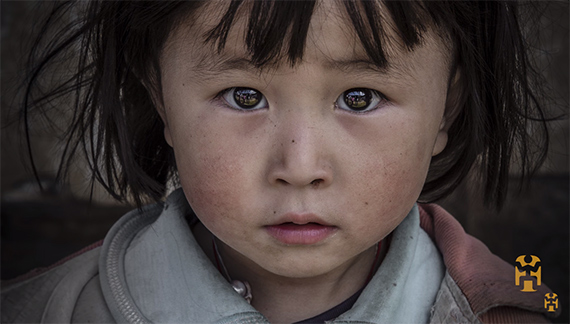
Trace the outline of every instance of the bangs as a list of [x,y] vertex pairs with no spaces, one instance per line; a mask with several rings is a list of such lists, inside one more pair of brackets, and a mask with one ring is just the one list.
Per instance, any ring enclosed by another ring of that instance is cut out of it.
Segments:
[[[206,33],[205,42],[217,45],[218,52],[223,51],[229,33],[240,10],[247,12],[248,20],[244,41],[252,64],[259,68],[269,65],[276,65],[286,60],[292,67],[303,58],[303,53],[312,16],[318,4],[318,0],[284,1],[275,0],[267,1],[253,1],[233,0],[217,25]],[[388,35],[395,32],[401,45],[409,51],[413,51],[414,47],[421,43],[423,33],[427,30],[425,8],[421,2],[403,1],[384,1],[348,0],[342,1],[342,18],[351,23],[355,35],[359,40],[371,62],[381,69],[387,68],[388,63],[387,54],[384,48],[387,43],[395,41]]]

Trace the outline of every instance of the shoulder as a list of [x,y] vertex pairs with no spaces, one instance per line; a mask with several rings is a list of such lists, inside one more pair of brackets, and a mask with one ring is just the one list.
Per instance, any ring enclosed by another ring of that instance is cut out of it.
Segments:
[[34,270],[24,275],[9,281],[2,282],[1,296],[2,308],[0,323],[24,322],[28,323],[51,322],[65,323],[76,322],[114,322],[112,314],[109,308],[112,304],[107,303],[103,286],[108,270],[115,264],[109,261],[122,256],[130,242],[127,238],[131,238],[139,234],[140,230],[155,221],[164,205],[160,204],[146,205],[140,209],[136,209],[122,216],[113,226],[105,238],[58,262],[51,266]]
[[98,264],[101,242],[98,242],[47,268],[36,270],[10,281],[2,282],[2,289],[1,294],[2,308],[1,323],[15,322],[46,322],[61,321],[62,317],[71,316],[77,300],[87,283],[98,274]]
[[435,308],[450,302],[459,306],[464,312],[473,314],[472,320],[487,323],[499,323],[503,322],[518,323],[533,322],[537,323],[548,322],[545,316],[547,312],[544,308],[544,295],[552,291],[544,284],[537,287],[537,291],[533,293],[524,293],[515,285],[514,272],[514,267],[493,254],[481,241],[467,234],[457,220],[441,207],[434,204],[419,204],[420,218],[420,225],[434,242],[442,254],[447,271],[445,279],[440,290],[440,294],[447,294],[449,298],[442,298],[438,295]]

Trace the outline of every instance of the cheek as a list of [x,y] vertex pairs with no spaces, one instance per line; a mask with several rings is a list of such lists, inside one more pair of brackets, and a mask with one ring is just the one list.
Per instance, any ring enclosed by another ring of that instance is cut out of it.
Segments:
[[248,171],[240,153],[241,149],[230,141],[226,140],[224,135],[212,130],[217,128],[210,128],[206,122],[199,125],[197,124],[175,133],[174,140],[174,148],[177,166],[181,183],[186,195],[187,199],[195,212],[205,225],[215,226],[219,220],[232,221],[233,212],[242,208],[242,201],[239,194],[247,191],[249,177],[245,176]]
[[[345,148],[353,153],[346,156],[346,163],[351,169],[345,181],[350,182],[350,188],[358,189],[348,194],[348,199],[357,202],[355,212],[364,215],[369,215],[370,222],[362,224],[362,231],[371,231],[371,227],[377,226],[377,230],[395,227],[407,214],[419,196],[424,184],[431,158],[431,154],[435,132],[434,127],[422,123],[421,119],[407,118],[397,118],[395,114],[389,123],[385,123],[381,120],[372,120],[370,125],[360,125],[351,129],[345,125],[344,127],[356,141],[347,144]],[[356,157],[349,164],[349,159],[351,155]]]
[[183,188],[187,189],[189,201],[193,207],[200,208],[203,206],[209,206],[215,209],[219,209],[223,207],[220,201],[220,197],[224,197],[224,200],[232,200],[234,189],[239,184],[233,179],[236,169],[232,163],[220,155],[211,155],[203,151],[197,156],[192,156],[192,153],[183,156],[183,158],[177,158],[178,164],[178,168]]
[[[354,158],[357,162],[353,164],[358,166],[363,179],[371,179],[367,183],[374,179],[381,178],[383,183],[387,182],[396,188],[409,183],[423,182],[426,173],[431,159],[431,154],[437,133],[437,128],[431,124],[425,123],[420,115],[414,118],[404,114],[392,113],[388,116],[381,115],[365,122],[359,121],[350,125],[350,121],[344,121],[343,128],[347,133],[346,137],[353,139],[345,145],[345,150],[352,153],[344,155],[348,158]],[[359,170],[355,170],[351,173],[355,173]]]
[[356,229],[355,233],[364,238],[371,238],[372,243],[383,239],[397,227],[410,211],[417,199],[423,185],[422,174],[418,172],[409,172],[401,162],[398,166],[384,168],[381,172],[370,172],[367,174],[363,173],[360,180],[367,184],[364,188],[365,192],[360,195],[355,195],[351,198],[354,215],[354,219],[361,219],[354,223]]
[[354,180],[359,182],[352,187],[358,187],[360,194],[352,196],[353,201],[360,201],[360,206],[362,209],[362,214],[371,214],[371,218],[380,218],[382,223],[392,223],[397,224],[401,218],[406,215],[418,198],[424,183],[426,168],[418,167],[418,164],[412,162],[414,158],[419,158],[412,152],[404,152],[396,153],[396,156],[385,156],[380,159],[376,159],[369,161],[367,171],[359,173],[359,176]]

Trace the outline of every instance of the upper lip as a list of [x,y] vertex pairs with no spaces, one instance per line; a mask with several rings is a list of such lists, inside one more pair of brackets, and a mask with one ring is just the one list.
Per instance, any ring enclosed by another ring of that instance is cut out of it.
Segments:
[[310,223],[317,224],[325,226],[333,226],[333,225],[325,221],[320,217],[313,213],[301,213],[289,212],[279,217],[276,222],[275,222],[269,226],[274,226],[283,224],[287,223],[291,223],[299,225],[305,225]]

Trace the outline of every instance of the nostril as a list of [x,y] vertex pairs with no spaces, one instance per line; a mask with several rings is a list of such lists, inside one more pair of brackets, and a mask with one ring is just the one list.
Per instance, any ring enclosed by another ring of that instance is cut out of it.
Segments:
[[[320,187],[318,186],[324,182],[324,180],[322,179],[316,179],[308,183],[313,187]],[[275,182],[282,184],[291,184],[287,181],[283,179],[279,178],[275,180],[277,181]]]
[[317,187],[323,182],[323,179],[317,179],[313,180],[310,184],[314,187],[316,188]]

